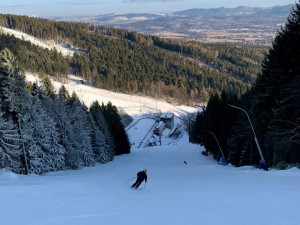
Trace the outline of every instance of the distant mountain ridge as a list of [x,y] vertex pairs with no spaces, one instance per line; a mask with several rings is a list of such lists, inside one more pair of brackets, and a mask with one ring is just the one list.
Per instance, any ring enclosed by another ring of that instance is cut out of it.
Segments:
[[99,25],[103,25],[113,27],[117,27],[146,34],[151,34],[163,37],[180,39],[185,40],[198,40],[206,42],[228,42],[248,44],[255,44],[270,45],[277,31],[285,22],[289,13],[292,8],[292,4],[288,5],[271,7],[268,8],[252,7],[241,6],[234,8],[216,8],[206,9],[196,8],[170,13],[141,13],[119,14],[111,14],[88,17],[64,18],[57,19],[76,22],[85,22]]
[[269,13],[279,15],[287,16],[292,6],[290,3],[289,5],[283,6],[267,7],[269,8],[253,7],[241,6],[234,8],[228,8],[222,7],[218,8],[204,9],[196,8],[180,11],[171,14],[173,15],[182,16],[182,15],[191,17],[202,16],[229,16],[233,15],[252,14],[259,14],[268,12]]

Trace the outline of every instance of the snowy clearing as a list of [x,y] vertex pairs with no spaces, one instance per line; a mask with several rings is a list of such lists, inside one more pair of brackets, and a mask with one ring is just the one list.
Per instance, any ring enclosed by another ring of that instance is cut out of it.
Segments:
[[30,41],[32,44],[36,45],[45,49],[54,49],[54,48],[64,56],[66,57],[69,56],[73,56],[73,54],[75,51],[79,53],[80,51],[77,49],[76,49],[69,47],[65,44],[57,44],[53,41],[48,41],[39,39],[20,31],[15,30],[7,28],[0,26],[0,30],[3,30],[4,34],[14,35],[17,38],[22,39],[26,41]]

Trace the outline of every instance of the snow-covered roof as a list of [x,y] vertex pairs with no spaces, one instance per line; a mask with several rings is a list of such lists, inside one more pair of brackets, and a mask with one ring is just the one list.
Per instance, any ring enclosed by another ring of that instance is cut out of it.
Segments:
[[171,119],[175,116],[174,115],[173,113],[162,113],[160,117],[161,118],[166,118]]

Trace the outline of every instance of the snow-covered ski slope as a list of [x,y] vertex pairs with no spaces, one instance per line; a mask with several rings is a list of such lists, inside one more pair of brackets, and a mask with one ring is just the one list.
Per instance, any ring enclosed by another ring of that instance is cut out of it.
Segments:
[[[299,192],[300,182],[300,173],[298,169],[292,169],[284,171],[265,171],[250,167],[235,168],[230,166],[225,167],[217,165],[215,161],[200,154],[201,150],[200,146],[187,144],[187,136],[185,136],[175,145],[170,145],[134,150],[131,154],[115,157],[114,162],[73,171],[66,171],[51,173],[42,176],[30,175],[16,175],[9,172],[0,171],[0,208],[1,224],[6,225],[65,225],[69,224],[76,225],[127,225],[131,224],[148,225],[242,225],[299,225],[300,196]],[[148,168],[148,181],[145,187],[143,182],[140,190],[133,190],[129,187],[135,180],[125,182],[136,175],[137,171]],[[184,165],[184,159],[188,164]]]
[[[168,103],[163,101],[151,98],[134,95],[130,95],[126,94],[118,93],[102,89],[94,88],[90,86],[82,84],[82,78],[73,75],[69,75],[69,79],[64,85],[71,95],[73,91],[74,91],[82,102],[89,107],[94,101],[98,100],[100,104],[103,103],[108,103],[109,101],[118,108],[123,110],[134,119],[132,123],[137,125],[128,130],[128,133],[131,143],[135,143],[133,147],[138,147],[137,143],[141,143],[143,141],[148,141],[151,136],[148,132],[155,122],[154,117],[157,113],[164,112],[162,113],[171,112],[176,115],[176,121],[179,122],[180,118],[188,113],[195,112],[197,109],[191,107],[174,105]],[[26,77],[27,81],[38,82],[38,77],[28,73],[27,72]],[[61,87],[62,83],[51,80],[57,92]],[[144,140],[144,138],[148,133],[148,137]]]
[[39,39],[20,31],[15,30],[0,26],[0,32],[1,30],[5,33],[4,34],[14,35],[17,38],[22,39],[26,41],[30,41],[32,44],[36,45],[45,49],[54,49],[54,48],[59,52],[61,52],[63,56],[73,56],[74,51],[80,53],[80,50],[78,49],[68,47],[67,45],[63,43],[61,44],[54,43],[54,41],[48,41]]
[[[127,225],[131,224],[148,225],[282,225],[299,225],[300,193],[300,170],[295,168],[284,171],[272,170],[268,172],[251,167],[236,168],[231,166],[220,166],[214,160],[201,155],[202,148],[197,145],[189,144],[187,135],[173,141],[166,137],[168,133],[164,132],[162,139],[163,146],[136,149],[134,145],[130,154],[115,157],[113,161],[105,164],[73,171],[61,171],[40,176],[34,175],[17,175],[5,170],[0,170],[0,220],[3,225],[100,225]],[[93,88],[80,84],[80,78],[70,76],[71,82],[64,85],[70,92],[75,91],[80,98],[88,106],[95,100],[106,102],[111,101],[116,107],[121,107],[137,121],[142,118],[154,112],[174,112],[178,117],[187,112],[191,112],[196,109],[182,106],[175,106],[153,99],[136,96],[131,96]],[[132,190],[130,187],[134,180],[126,181],[136,176],[136,173],[144,168],[148,169],[148,182],[146,186],[141,185],[142,190]],[[136,138],[139,134],[148,132],[152,119],[143,119],[135,125],[129,136],[138,142],[142,138]],[[53,82],[56,90],[62,85],[57,82]],[[37,80],[32,76],[27,74],[27,80]]]
[[[71,95],[74,90],[81,101],[83,101],[88,108],[94,101],[98,100],[100,104],[104,102],[105,104],[110,101],[113,104],[119,108],[123,109],[123,110],[135,119],[140,119],[141,116],[147,117],[152,114],[158,112],[173,112],[177,116],[185,115],[190,112],[195,112],[196,109],[194,108],[181,105],[182,106],[173,105],[164,101],[159,100],[152,98],[134,95],[118,93],[102,89],[94,88],[90,86],[82,84],[81,83],[82,78],[73,75],[69,75],[69,81],[63,84]],[[26,80],[29,81],[34,82],[38,81],[38,77],[32,74],[26,73]],[[52,80],[53,85],[57,91],[62,87],[62,83]]]
[[[201,155],[202,148],[188,143],[188,138],[186,133],[182,138],[162,146],[148,148],[132,149],[130,154],[115,157],[112,162],[105,164],[73,171],[63,171],[46,174],[42,176],[32,175],[16,175],[4,170],[0,170],[0,212],[1,224],[8,225],[69,225],[127,225],[131,224],[148,225],[259,225],[299,225],[300,193],[300,170],[295,168],[284,171],[272,170],[268,172],[251,167],[236,168],[231,166],[224,167],[219,165],[213,160]],[[145,168],[148,169],[148,182],[146,186],[141,185],[142,190],[132,190],[130,187],[134,180],[124,182],[136,176],[137,172]],[[100,96],[98,91],[89,87],[71,83],[66,86],[77,91],[85,99],[91,101],[92,96]],[[114,101],[113,103],[124,104],[127,98],[102,90],[102,99]],[[136,135],[147,128],[149,121],[140,124],[132,135]],[[138,107],[132,107],[133,115],[140,116]],[[139,97],[137,100],[126,103],[139,106]],[[84,94],[85,88],[89,88],[90,95]]]

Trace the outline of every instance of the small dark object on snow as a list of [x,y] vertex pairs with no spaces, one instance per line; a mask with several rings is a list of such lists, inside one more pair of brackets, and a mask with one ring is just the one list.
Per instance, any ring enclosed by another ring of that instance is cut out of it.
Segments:
[[264,169],[262,170],[268,171],[268,167],[265,161],[261,160],[259,164],[259,169]]
[[206,151],[202,151],[202,155],[207,156],[208,156],[208,153]]
[[144,170],[137,173],[137,179],[135,183],[130,187],[133,188],[137,189],[144,180],[145,180],[146,183],[147,181],[147,173],[146,175],[147,170],[145,168]]
[[225,157],[221,157],[218,163],[221,165],[226,166],[227,166],[228,162],[227,164],[227,159]]
[[187,164],[186,160],[185,162],[184,160],[184,164]]

